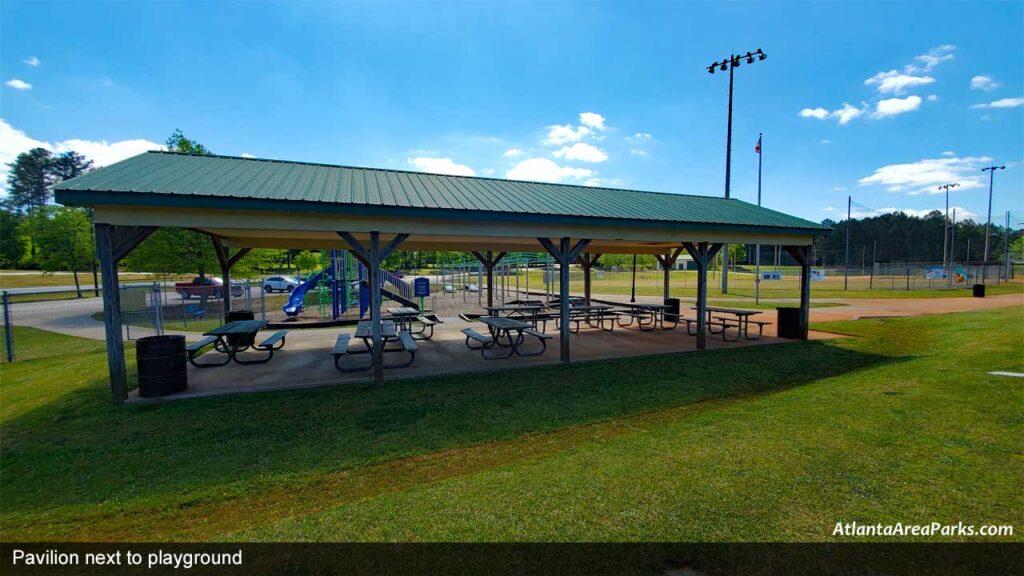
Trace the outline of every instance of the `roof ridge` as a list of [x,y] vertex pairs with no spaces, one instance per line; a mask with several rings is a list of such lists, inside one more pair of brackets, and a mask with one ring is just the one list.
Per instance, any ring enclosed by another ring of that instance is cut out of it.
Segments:
[[348,165],[303,161],[285,160],[269,158],[234,156],[215,154],[197,154],[163,150],[152,150],[145,153],[157,153],[171,155],[200,157],[289,164],[374,171],[436,176],[502,182],[512,182],[571,188],[616,191],[657,195],[691,197],[705,199],[740,202],[746,204],[751,203],[735,198],[727,198],[694,194],[606,187],[602,186],[586,186],[575,184],[557,183],[478,176],[468,176],[409,170]]

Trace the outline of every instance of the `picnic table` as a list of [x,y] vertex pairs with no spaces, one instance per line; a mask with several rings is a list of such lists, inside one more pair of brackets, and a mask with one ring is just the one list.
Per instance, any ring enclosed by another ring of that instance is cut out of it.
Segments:
[[[515,354],[521,356],[533,356],[543,354],[546,349],[547,341],[553,337],[537,331],[533,325],[513,318],[486,316],[478,319],[487,326],[491,335],[481,335],[471,328],[461,330],[466,336],[466,347],[472,350],[480,350],[482,355],[486,359],[508,358]],[[539,351],[526,353],[521,351],[520,347],[527,335],[537,338],[542,346]],[[508,353],[498,354],[489,354],[488,351],[496,347],[509,347]],[[501,343],[503,337],[506,343]],[[473,345],[474,340],[478,345]]]
[[[583,322],[592,327],[598,327],[605,331],[612,331],[614,328],[616,316],[613,311],[613,307],[609,305],[593,305],[578,304],[570,306],[570,315],[569,322],[576,325],[574,330],[571,326],[569,331],[573,333],[578,333]],[[556,317],[556,325],[560,326],[560,317]],[[604,327],[607,321],[608,327]]]
[[[369,370],[373,365],[372,359],[367,365],[352,367],[342,367],[341,362],[347,355],[354,355],[371,354],[373,349],[371,321],[359,321],[356,326],[355,334],[340,334],[331,353],[334,358],[335,367],[342,372],[355,372]],[[382,320],[381,325],[382,352],[386,353],[399,352],[405,352],[409,354],[408,361],[383,365],[384,368],[399,368],[411,366],[414,361],[418,347],[411,334],[408,330],[400,330],[394,320]],[[349,350],[349,341],[353,337],[363,341],[363,349]],[[398,342],[398,347],[388,348],[388,344]]]
[[[636,322],[638,328],[643,331],[650,331],[655,329],[659,324],[662,329],[668,330],[676,327],[677,322],[673,322],[671,326],[666,327],[665,322],[666,311],[668,311],[670,307],[664,304],[648,303],[631,303],[619,305],[627,309],[619,314],[618,325],[626,328]],[[628,322],[623,324],[621,320],[624,317],[629,318]]]
[[397,324],[399,330],[410,330],[412,321],[415,317],[419,316],[420,312],[418,308],[410,307],[391,307],[386,310],[393,318]]
[[[768,322],[753,320],[749,317],[761,314],[760,311],[718,307],[706,307],[706,321],[709,333],[722,335],[723,341],[736,341],[742,336],[748,340],[757,340],[763,333],[763,328]],[[757,336],[750,337],[749,326],[753,322],[759,329]],[[737,334],[735,339],[729,340],[727,336],[727,328],[736,328]],[[713,314],[730,315],[736,318],[712,318]],[[721,329],[717,331],[712,326],[717,326]],[[697,310],[696,306],[691,308]]]
[[[283,347],[288,330],[281,330],[276,332],[259,344],[255,343],[257,333],[267,326],[267,322],[260,320],[240,320],[227,323],[204,333],[205,338],[186,347],[189,362],[198,367],[206,367],[223,366],[233,361],[239,364],[261,364],[269,361],[275,351]],[[227,356],[222,362],[197,362],[196,358],[201,350],[212,344],[215,350]],[[237,355],[251,348],[254,351],[261,351],[267,353],[266,357],[253,360],[244,360]]]

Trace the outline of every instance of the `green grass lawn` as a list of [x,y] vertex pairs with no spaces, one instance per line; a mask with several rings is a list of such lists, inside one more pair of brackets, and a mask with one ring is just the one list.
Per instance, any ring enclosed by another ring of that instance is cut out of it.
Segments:
[[378,387],[353,386],[111,407],[102,345],[19,327],[19,352],[35,358],[4,365],[0,385],[0,538],[7,540],[526,540],[830,540],[835,522],[866,522],[1014,524],[1019,542],[1024,501],[1024,392],[1019,379],[987,375],[990,370],[1024,371],[1024,307],[976,313],[814,325],[852,337],[499,372],[388,382]]

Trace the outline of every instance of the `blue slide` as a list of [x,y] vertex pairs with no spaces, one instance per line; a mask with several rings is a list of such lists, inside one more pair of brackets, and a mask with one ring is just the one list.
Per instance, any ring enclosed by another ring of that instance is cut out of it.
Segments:
[[290,294],[287,302],[283,307],[283,311],[290,317],[296,316],[302,311],[304,298],[309,289],[315,288],[320,281],[325,277],[330,280],[333,280],[334,270],[334,266],[329,266],[328,268],[312,276],[305,282],[293,290]]

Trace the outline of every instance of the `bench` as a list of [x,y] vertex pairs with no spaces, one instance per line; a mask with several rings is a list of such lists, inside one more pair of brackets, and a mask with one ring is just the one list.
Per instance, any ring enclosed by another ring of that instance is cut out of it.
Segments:
[[411,366],[414,362],[418,346],[411,333],[408,331],[403,330],[398,333],[398,340],[401,344],[405,352],[409,354],[409,359],[405,362],[390,364],[384,364],[383,368],[402,368]]
[[434,326],[442,322],[439,319],[435,320],[422,315],[416,317],[416,321],[420,323],[421,325],[420,329],[416,332],[412,332],[414,339],[421,340],[428,340],[433,337]]
[[[624,310],[616,311],[616,323],[621,327],[627,327],[636,322],[638,327],[642,330],[646,330],[644,320],[651,318],[651,313],[649,312],[637,309]],[[624,323],[622,322],[622,318],[629,318],[628,322]]]
[[517,353],[521,356],[536,356],[541,355],[546,351],[547,341],[553,338],[553,336],[543,333],[533,328],[523,329],[522,334],[534,337],[538,339],[541,345],[541,349],[537,352],[525,353],[519,352],[519,348],[517,346]]
[[[721,328],[720,332],[716,332],[710,329],[708,330],[715,334],[721,333],[723,341],[730,342],[738,341],[741,334],[740,329],[744,328],[742,334],[746,340],[758,340],[763,334],[763,327],[771,322],[746,319],[743,323],[739,319],[719,317],[714,317],[709,324],[709,326],[713,325]],[[728,328],[735,328],[737,332],[737,337],[731,340],[727,338],[727,334]],[[756,336],[751,336],[749,330],[749,324],[754,324],[758,326],[758,332]]]
[[184,311],[186,315],[191,316],[191,319],[194,321],[200,320],[205,314],[205,309],[199,305],[193,305],[195,304],[185,306]]
[[355,372],[369,370],[372,366],[372,361],[365,366],[348,368],[342,366],[341,362],[349,353],[348,346],[352,336],[349,334],[340,334],[337,339],[331,353],[334,359],[334,364],[337,370],[344,373]]
[[281,330],[276,332],[259,344],[259,348],[270,350],[277,350],[283,347],[285,342],[285,338],[289,330]]
[[[469,350],[481,350],[485,348],[488,348],[494,345],[494,340],[491,336],[478,333],[478,332],[471,328],[465,328],[460,331],[466,336],[466,345]],[[475,341],[479,343],[479,346],[472,345],[471,341]]]
[[217,336],[210,336],[186,346],[186,350],[189,362],[195,366],[200,368],[222,366],[230,362],[230,356],[225,355],[225,361],[213,363],[198,363],[195,359],[203,348],[211,345],[215,345],[218,341]]

